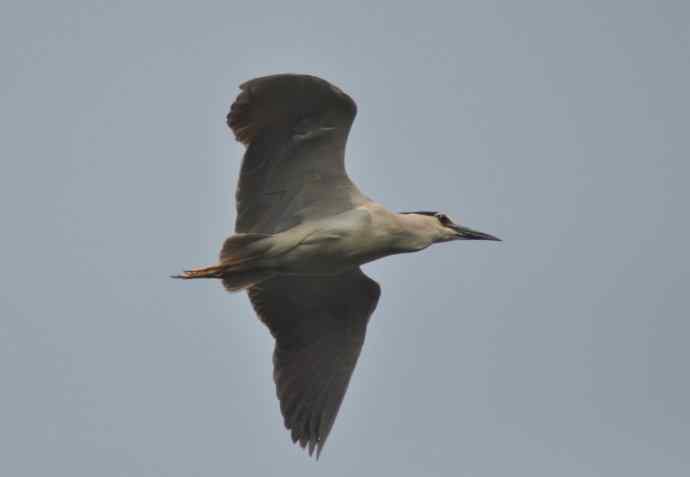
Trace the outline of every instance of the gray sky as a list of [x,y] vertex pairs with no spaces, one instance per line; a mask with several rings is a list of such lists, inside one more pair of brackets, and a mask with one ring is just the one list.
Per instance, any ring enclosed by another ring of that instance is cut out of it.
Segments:
[[[206,2],[4,1],[0,21],[0,165],[0,212],[2,219],[0,310],[0,474],[9,476],[376,475],[680,476],[690,474],[690,386],[688,382],[688,203],[690,96],[690,6],[682,1],[553,1],[401,2]],[[472,227],[501,236],[503,243],[452,243],[370,264],[366,270],[384,289],[349,390],[321,460],[316,464],[292,444],[282,424],[271,376],[272,341],[243,294],[229,295],[214,283],[183,283],[166,278],[185,267],[210,264],[234,222],[234,191],[242,150],[224,126],[224,117],[241,81],[277,71],[322,75],[350,93],[360,106],[348,147],[349,173],[365,192],[394,210],[441,210]]]

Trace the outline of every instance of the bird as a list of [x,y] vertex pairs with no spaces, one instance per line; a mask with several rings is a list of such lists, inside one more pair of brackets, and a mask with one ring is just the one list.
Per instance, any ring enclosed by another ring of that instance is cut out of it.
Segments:
[[334,424],[363,345],[368,322],[378,304],[382,288],[361,270],[362,265],[387,256],[420,251],[436,243],[465,240],[501,241],[496,237],[456,223],[446,214],[433,211],[393,212],[363,194],[348,176],[345,166],[346,142],[358,108],[350,96],[323,78],[304,74],[276,74],[245,81],[227,116],[227,124],[238,141],[246,146],[236,192],[236,232],[224,241],[217,264],[188,270],[172,277],[184,279],[218,279],[230,293],[246,290],[254,310],[275,339],[273,377],[285,427],[290,431],[292,440],[318,459]]

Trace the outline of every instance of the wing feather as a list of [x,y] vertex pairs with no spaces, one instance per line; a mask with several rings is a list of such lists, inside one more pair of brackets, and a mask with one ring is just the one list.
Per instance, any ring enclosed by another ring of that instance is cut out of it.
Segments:
[[322,79],[307,75],[282,74],[256,78],[241,85],[241,92],[231,107],[227,122],[238,140],[247,145],[236,193],[237,210],[236,231],[271,233],[289,228],[305,220],[319,218],[339,213],[359,205],[367,200],[347,176],[344,163],[346,141],[357,110],[354,101],[341,90]]
[[293,441],[308,449],[311,456],[315,449],[318,457],[332,428],[363,345],[368,321],[376,306],[380,295],[380,286],[358,269],[336,277],[278,277],[251,288],[249,294],[253,306],[276,340],[274,355],[274,378],[285,425],[291,432]]
[[231,107],[227,117],[227,122],[239,142],[249,146],[262,132],[271,129],[288,129],[307,118],[317,117],[326,113],[334,114],[340,122],[339,126],[349,128],[356,114],[357,109],[354,101],[340,89],[320,78],[308,75],[286,74],[279,74],[252,79],[240,85],[241,92]]

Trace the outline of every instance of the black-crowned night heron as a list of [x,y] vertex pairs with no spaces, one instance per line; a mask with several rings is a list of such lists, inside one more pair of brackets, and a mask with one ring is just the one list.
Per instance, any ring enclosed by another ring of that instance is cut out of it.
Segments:
[[246,145],[236,197],[237,205],[236,233],[224,241],[218,265],[186,271],[177,278],[218,278],[229,291],[247,290],[253,307],[276,340],[274,355],[274,378],[285,424],[291,431],[293,441],[319,455],[332,427],[363,344],[368,320],[376,307],[380,294],[380,286],[361,271],[360,265],[389,255],[419,251],[434,243],[456,240],[499,240],[494,237],[454,223],[448,216],[435,212],[393,213],[363,195],[347,175],[344,164],[346,140],[356,113],[356,103],[341,90],[321,79],[306,75],[281,74],[254,79],[241,85],[241,91],[231,108],[227,121],[237,140]]

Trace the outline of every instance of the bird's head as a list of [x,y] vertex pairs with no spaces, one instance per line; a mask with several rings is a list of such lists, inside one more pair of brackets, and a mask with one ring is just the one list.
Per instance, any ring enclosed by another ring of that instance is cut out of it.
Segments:
[[423,228],[425,234],[429,235],[432,243],[459,240],[483,240],[500,241],[500,239],[487,233],[480,232],[456,223],[451,220],[448,215],[439,212],[425,211],[419,211],[415,212],[403,212],[403,214],[413,217],[416,223]]

